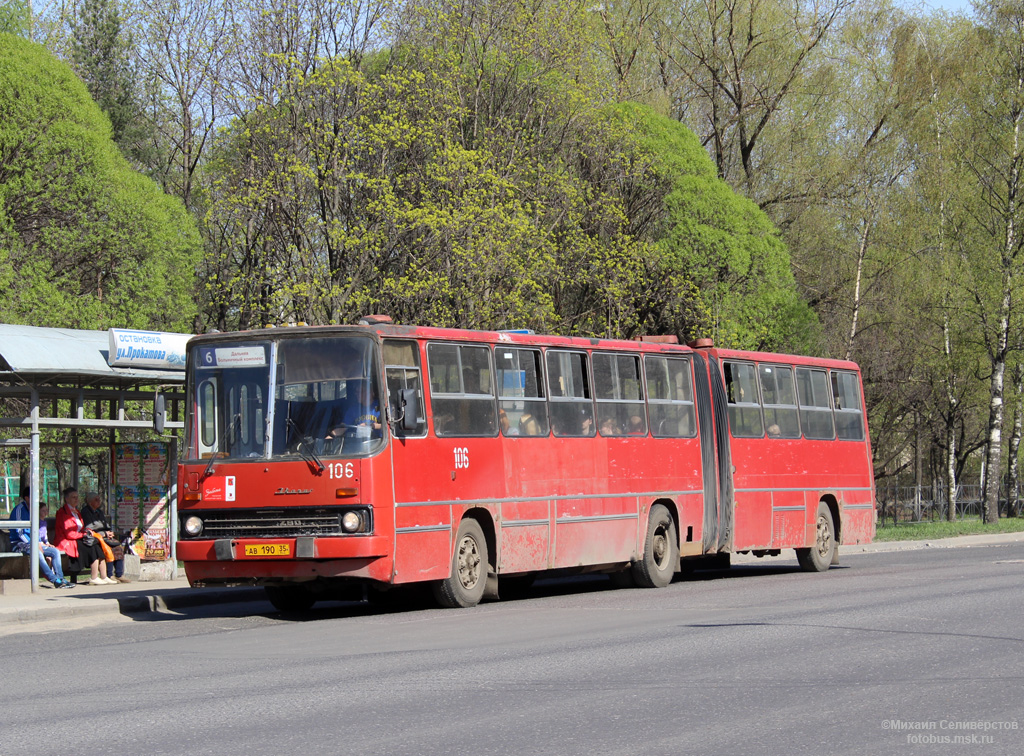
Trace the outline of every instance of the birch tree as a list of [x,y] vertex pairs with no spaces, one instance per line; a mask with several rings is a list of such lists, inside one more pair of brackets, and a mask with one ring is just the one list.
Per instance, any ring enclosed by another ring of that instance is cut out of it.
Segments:
[[1024,237],[1021,233],[1021,223],[1024,218],[1024,185],[1022,179],[1024,108],[1024,6],[1013,0],[987,0],[976,5],[978,64],[965,80],[964,92],[970,112],[961,141],[965,162],[975,181],[976,195],[971,207],[972,227],[961,239],[962,251],[973,263],[969,291],[981,324],[988,364],[989,401],[984,484],[983,517],[986,522],[997,521],[1003,466],[1003,429],[1005,417],[1006,371],[1011,355],[1024,345],[1020,308],[1015,306],[1024,274]]

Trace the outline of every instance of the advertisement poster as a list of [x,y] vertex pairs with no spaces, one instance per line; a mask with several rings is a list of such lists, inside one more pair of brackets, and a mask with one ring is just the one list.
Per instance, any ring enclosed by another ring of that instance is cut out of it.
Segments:
[[169,497],[171,475],[169,445],[164,443],[123,443],[114,445],[113,470],[118,528],[132,530],[132,548],[142,561],[160,561],[170,558]]

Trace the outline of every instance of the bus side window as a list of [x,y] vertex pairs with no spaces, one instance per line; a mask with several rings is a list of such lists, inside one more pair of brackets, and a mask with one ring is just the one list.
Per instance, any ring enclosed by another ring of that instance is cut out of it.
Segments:
[[651,432],[655,437],[670,438],[693,438],[696,434],[695,412],[693,403],[692,380],[689,360],[685,359],[648,355],[645,358],[645,365]]
[[795,372],[800,410],[800,420],[804,435],[807,439],[816,439],[829,440],[835,437],[828,379],[825,370],[797,367]]
[[757,369],[762,395],[767,435],[771,438],[800,438],[799,412],[793,380],[793,371],[791,367],[785,366],[760,364]]
[[547,404],[544,400],[540,350],[531,349],[515,349],[499,345],[494,348],[499,400],[499,428],[505,436],[548,436]]
[[570,437],[591,437],[595,435],[594,412],[588,373],[587,353],[548,349],[546,358],[552,432],[555,436]]
[[[390,404],[390,418],[400,418],[403,412],[411,414],[415,419],[415,430],[405,430],[396,421],[392,426],[392,432],[399,437],[412,437],[425,435],[426,429],[424,406],[424,396],[418,344],[413,341],[387,340],[383,341],[383,350],[388,397]],[[403,409],[400,405],[400,392],[404,390],[415,390],[417,399],[416,404],[407,406]]]
[[597,404],[598,429],[602,436],[647,435],[647,420],[640,381],[639,359],[636,355],[596,353],[592,355],[593,364],[595,397]]
[[759,438],[764,436],[764,427],[762,422],[761,409],[756,382],[754,365],[749,363],[724,362],[723,367],[728,399],[728,412],[732,437]]
[[859,382],[856,374],[846,372],[832,371],[831,374],[835,413],[836,433],[838,438],[848,440],[863,440],[864,435],[863,413],[860,400]]
[[484,437],[496,435],[497,425],[492,371],[490,365],[490,350],[487,346],[439,344],[428,344],[428,370],[431,388],[431,400],[436,435],[443,437],[461,436]]

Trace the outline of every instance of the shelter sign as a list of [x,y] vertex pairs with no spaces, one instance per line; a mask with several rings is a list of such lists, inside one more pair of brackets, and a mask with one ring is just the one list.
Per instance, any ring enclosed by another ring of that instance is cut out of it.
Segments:
[[122,529],[131,529],[133,549],[143,561],[169,560],[171,553],[169,524],[170,466],[170,444],[156,442],[151,443],[121,443],[113,445],[113,474],[118,527]]

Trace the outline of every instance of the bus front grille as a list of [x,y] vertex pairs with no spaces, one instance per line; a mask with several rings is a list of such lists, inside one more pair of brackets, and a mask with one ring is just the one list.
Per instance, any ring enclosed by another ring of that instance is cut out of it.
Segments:
[[[364,507],[332,508],[305,508],[265,510],[234,510],[191,512],[180,512],[182,520],[195,514],[203,519],[203,530],[197,537],[204,539],[265,538],[284,538],[318,536],[346,535],[341,524],[342,515],[348,511],[359,510],[368,523],[369,513]],[[190,540],[183,526],[181,540]]]

